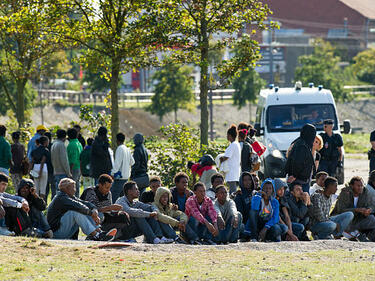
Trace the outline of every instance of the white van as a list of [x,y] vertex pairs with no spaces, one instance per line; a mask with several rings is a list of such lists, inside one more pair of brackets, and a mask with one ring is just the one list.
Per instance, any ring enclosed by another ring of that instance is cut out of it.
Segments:
[[[323,132],[323,120],[328,119],[333,119],[335,123],[333,130],[340,135],[340,128],[343,127],[343,133],[351,133],[350,121],[345,120],[343,125],[340,126],[334,99],[330,90],[322,88],[322,86],[316,87],[311,82],[307,88],[302,88],[302,82],[297,82],[295,88],[280,88],[270,85],[268,89],[261,90],[258,102],[255,127],[258,130],[257,135],[267,148],[266,152],[262,155],[260,173],[261,178],[285,177],[285,173],[284,169],[286,161],[286,152],[292,142],[299,137],[301,128],[307,123],[313,124],[317,129],[317,134]],[[344,180],[343,170],[342,168],[339,175],[337,175],[340,185]]]

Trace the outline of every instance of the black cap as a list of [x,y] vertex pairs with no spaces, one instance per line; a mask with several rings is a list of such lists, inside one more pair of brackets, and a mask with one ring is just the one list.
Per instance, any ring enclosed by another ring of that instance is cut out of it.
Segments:
[[33,187],[34,186],[34,182],[30,179],[22,179],[19,184],[18,187],[18,189],[22,188],[23,186],[28,185],[29,187]]
[[332,119],[325,119],[323,122],[324,125],[333,125],[334,124],[334,120]]

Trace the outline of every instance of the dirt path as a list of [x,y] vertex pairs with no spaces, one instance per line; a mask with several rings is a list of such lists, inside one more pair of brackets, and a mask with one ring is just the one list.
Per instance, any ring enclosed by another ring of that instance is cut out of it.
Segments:
[[351,177],[355,176],[359,176],[363,178],[365,182],[367,182],[369,173],[369,162],[367,159],[367,155],[361,154],[349,154],[345,156],[345,182],[349,181]]

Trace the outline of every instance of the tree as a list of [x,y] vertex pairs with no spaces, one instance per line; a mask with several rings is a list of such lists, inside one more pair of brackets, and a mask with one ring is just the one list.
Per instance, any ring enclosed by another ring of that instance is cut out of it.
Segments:
[[[0,50],[2,59],[0,62],[0,84],[8,100],[10,107],[15,113],[19,127],[23,126],[25,122],[25,89],[27,82],[44,66],[39,66],[39,61],[57,50],[61,47],[61,43],[53,31],[59,23],[61,14],[48,14],[46,11],[45,1],[20,0],[16,1],[10,0],[2,0],[0,3]],[[7,79],[11,80],[11,85],[14,83],[16,91],[15,99],[11,90],[8,86]]]
[[305,85],[312,82],[316,85],[322,85],[326,88],[331,90],[335,98],[342,99],[347,98],[347,93],[344,91],[342,82],[339,77],[342,76],[342,71],[338,65],[340,58],[334,54],[335,49],[331,44],[320,39],[318,39],[314,44],[314,50],[312,54],[300,56],[298,59],[300,66],[296,67],[295,72],[295,81],[300,80]]
[[[267,6],[256,0],[207,0],[185,1],[172,0],[168,1],[160,1],[158,9],[148,16],[157,19],[157,23],[165,32],[164,43],[172,53],[171,57],[175,59],[175,62],[190,62],[199,65],[200,69],[200,106],[201,112],[200,137],[201,145],[208,144],[208,114],[207,97],[209,85],[208,71],[209,63],[209,53],[212,48],[222,49],[223,48],[231,48],[237,45],[242,45],[243,52],[229,59],[223,61],[216,67],[219,73],[222,84],[230,77],[234,75],[243,68],[253,64],[259,58],[258,51],[258,43],[250,36],[245,34],[239,39],[238,34],[243,31],[244,27],[251,24],[252,34],[254,34],[256,29],[265,29],[264,22],[270,12]],[[216,42],[210,47],[209,40],[210,36],[214,36]]]
[[[59,12],[69,16],[64,23],[64,28],[60,31],[61,36],[73,43],[73,46],[78,46],[85,48],[79,58],[80,62],[87,68],[90,67],[90,71],[96,72],[100,72],[110,83],[111,117],[111,131],[113,136],[117,135],[119,128],[118,99],[118,86],[121,72],[150,64],[153,59],[157,62],[157,56],[152,56],[155,44],[154,37],[150,36],[151,31],[154,27],[153,23],[143,21],[143,14],[147,12],[148,8],[152,1],[144,0],[127,1],[119,0],[100,0],[94,3],[90,0],[77,0],[73,1],[65,0],[51,0],[50,4],[56,12]],[[112,141],[112,146],[115,147],[116,143]]]
[[152,78],[155,84],[155,94],[152,98],[152,104],[145,109],[156,115],[162,120],[163,116],[168,113],[173,111],[175,116],[175,123],[177,123],[177,109],[183,108],[191,110],[195,97],[193,91],[194,82],[191,76],[192,74],[192,67],[173,64],[168,64],[155,73]]
[[354,72],[358,78],[360,80],[364,82],[372,84],[372,85],[375,84],[375,48],[370,48],[358,54],[354,57],[354,62],[355,62],[352,66]]
[[239,76],[234,79],[233,83],[233,87],[235,91],[233,95],[233,103],[240,109],[248,103],[249,105],[249,120],[251,121],[252,114],[251,111],[251,105],[256,99],[258,94],[261,89],[266,83],[253,68],[249,68],[251,69],[241,72]]

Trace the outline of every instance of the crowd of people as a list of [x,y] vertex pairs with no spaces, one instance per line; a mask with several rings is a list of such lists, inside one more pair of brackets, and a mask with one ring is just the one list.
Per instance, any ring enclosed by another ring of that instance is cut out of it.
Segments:
[[[177,243],[199,245],[212,245],[242,242],[271,241],[309,241],[313,239],[348,239],[354,241],[375,241],[375,170],[371,171],[367,186],[359,176],[353,177],[337,195],[338,183],[335,174],[337,169],[342,167],[343,155],[342,150],[343,142],[340,135],[333,133],[333,120],[324,120],[324,133],[317,135],[315,127],[310,124],[303,125],[298,139],[294,140],[286,153],[286,180],[266,178],[261,181],[258,176],[260,158],[265,148],[255,138],[256,130],[249,124],[242,122],[237,126],[232,124],[227,132],[228,148],[214,159],[211,155],[204,155],[195,163],[187,163],[193,177],[182,171],[174,175],[174,186],[164,187],[160,176],[149,176],[148,164],[149,154],[144,145],[143,135],[138,133],[133,138],[135,146],[133,151],[125,145],[125,135],[119,132],[115,137],[117,147],[114,154],[110,148],[106,127],[100,127],[95,138],[86,139],[82,136],[80,126],[76,125],[66,131],[61,129],[57,130],[54,141],[46,126],[41,125],[36,128],[36,133],[27,144],[27,152],[20,140],[20,132],[12,132],[12,146],[6,139],[6,126],[0,125],[0,234],[63,239],[78,239],[80,229],[86,236],[86,240],[137,242],[136,237],[143,236],[146,243],[155,244]],[[15,194],[6,192],[10,178],[15,189]],[[51,192],[51,203],[46,204]],[[372,147],[375,152],[375,134]]]

